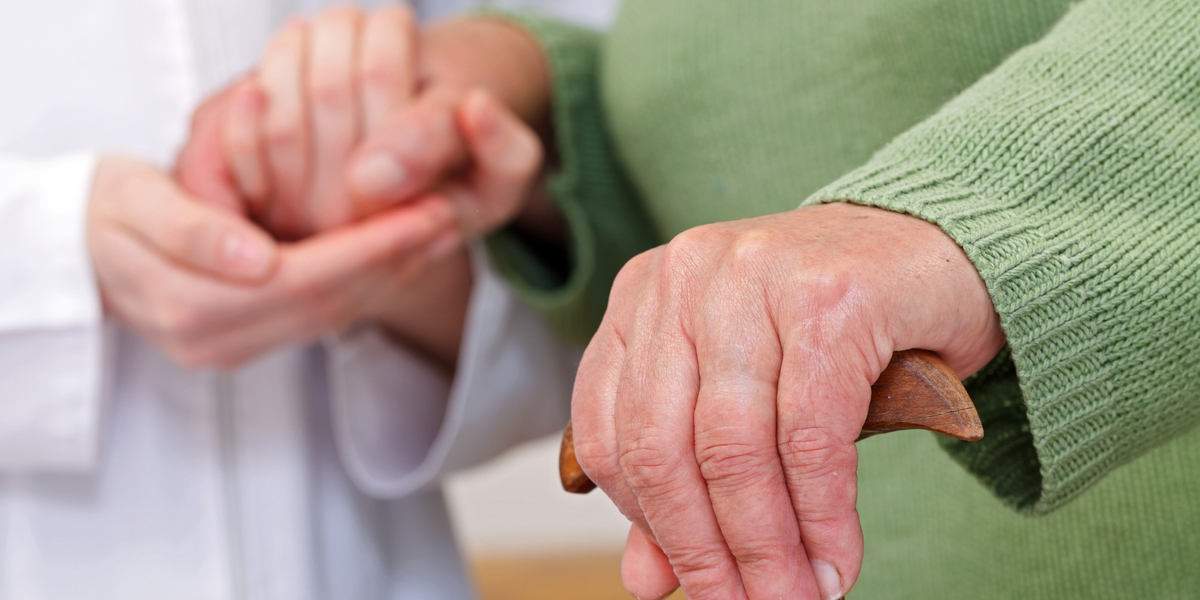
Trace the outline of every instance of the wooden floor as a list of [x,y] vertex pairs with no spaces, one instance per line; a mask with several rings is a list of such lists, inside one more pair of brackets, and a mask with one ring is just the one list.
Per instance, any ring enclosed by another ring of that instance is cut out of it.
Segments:
[[[475,560],[472,569],[483,600],[627,600],[631,597],[625,592],[620,579],[620,555],[574,555],[528,558],[482,558]],[[669,600],[687,600],[681,592],[676,592]]]

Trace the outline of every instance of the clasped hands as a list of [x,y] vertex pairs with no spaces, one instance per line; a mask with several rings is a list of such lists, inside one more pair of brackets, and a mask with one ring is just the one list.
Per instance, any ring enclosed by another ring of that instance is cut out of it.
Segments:
[[207,101],[194,115],[190,139],[178,158],[175,180],[152,166],[121,157],[102,157],[96,172],[88,218],[89,247],[105,308],[184,365],[232,367],[280,346],[308,342],[362,319],[375,320],[442,363],[453,365],[472,279],[462,242],[503,225],[523,210],[542,160],[541,145],[533,131],[493,93],[456,81],[453,73],[423,74],[413,16],[406,7],[393,6],[368,14],[351,7],[333,9],[310,21],[296,20],[277,33],[256,72]]

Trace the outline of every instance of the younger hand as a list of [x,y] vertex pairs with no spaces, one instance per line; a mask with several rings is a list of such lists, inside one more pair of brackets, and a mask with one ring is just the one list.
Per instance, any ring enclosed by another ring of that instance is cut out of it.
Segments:
[[197,112],[192,138],[180,158],[179,175],[185,187],[223,205],[237,204],[279,238],[291,240],[362,218],[399,203],[430,195],[455,207],[457,229],[440,237],[436,253],[444,253],[458,241],[494,230],[513,218],[527,199],[543,155],[537,136],[490,93],[438,72],[415,93],[415,35],[411,15],[404,7],[390,7],[367,15],[354,8],[333,9],[309,23],[296,20],[274,39],[257,74],[215,97]]
[[128,159],[107,156],[97,166],[87,224],[89,248],[105,308],[183,365],[233,367],[277,347],[310,342],[357,319],[390,309],[395,290],[407,286],[426,258],[414,249],[425,246],[449,226],[453,216],[444,204],[417,202],[298,243],[277,245],[265,232],[227,209],[210,206],[181,190],[171,178],[151,166]]
[[[429,243],[409,245],[410,265],[422,265],[406,285],[392,287],[360,317],[376,318],[390,330],[448,365],[454,364],[470,285],[469,265],[460,249],[463,240],[502,226],[524,205],[541,162],[541,147],[534,133],[486,91],[459,86],[431,84],[415,99],[407,90],[411,84],[411,16],[402,8],[391,8],[366,16],[353,9],[334,9],[310,23],[294,22],[276,38],[258,75],[234,86],[205,103],[194,117],[192,138],[180,156],[177,172],[184,186],[211,203],[258,217],[277,237],[292,238],[347,220],[357,220],[406,202],[408,218],[422,218],[420,211],[453,209],[456,216]],[[274,160],[283,142],[301,145],[282,154],[305,157],[311,169],[289,168],[287,161]],[[358,140],[373,127],[377,131],[357,149],[358,161],[345,174],[347,140]],[[325,138],[339,140],[340,153],[313,147],[321,129],[324,122]],[[338,50],[330,39],[355,47],[352,51]],[[364,132],[346,128],[350,123],[363,123]],[[336,86],[314,84],[319,81],[341,82]],[[359,65],[345,58],[359,55]],[[292,81],[294,85],[278,86],[280,80]]]

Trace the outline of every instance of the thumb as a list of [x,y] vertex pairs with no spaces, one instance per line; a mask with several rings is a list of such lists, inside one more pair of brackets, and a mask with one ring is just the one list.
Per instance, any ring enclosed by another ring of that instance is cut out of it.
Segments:
[[666,556],[653,540],[635,525],[632,524],[622,559],[621,573],[624,586],[631,595],[640,600],[658,600],[666,597],[679,587],[679,582]]
[[95,215],[121,228],[172,261],[199,271],[227,279],[251,282],[261,281],[273,272],[278,261],[278,247],[270,236],[248,220],[223,208],[204,203],[188,194],[164,173],[148,165],[123,158],[105,158],[98,169],[93,189],[93,203]]
[[367,216],[413,198],[442,180],[446,175],[462,167],[468,157],[455,123],[455,112],[459,93],[445,88],[435,88],[423,94],[413,103],[393,113],[377,131],[372,132],[354,153],[346,168],[346,185],[353,198],[358,216]]
[[482,90],[473,90],[463,100],[458,111],[459,126],[465,139],[472,165],[464,184],[452,186],[448,193],[455,202],[462,233],[469,238],[495,230],[514,218],[528,199],[536,176],[541,166],[544,153],[540,140],[530,128],[490,94]]

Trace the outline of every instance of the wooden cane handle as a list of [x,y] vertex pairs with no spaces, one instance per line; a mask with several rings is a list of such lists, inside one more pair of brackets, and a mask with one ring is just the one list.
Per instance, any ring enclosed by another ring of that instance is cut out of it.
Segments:
[[[871,403],[859,440],[878,434],[901,430],[924,429],[971,442],[982,439],[984,432],[976,410],[965,389],[955,374],[937,354],[924,350],[909,350],[894,353],[889,364],[872,387]],[[561,444],[559,467],[562,485],[567,492],[585,494],[595,488],[595,484],[584,473],[575,456],[572,427],[568,422]]]

